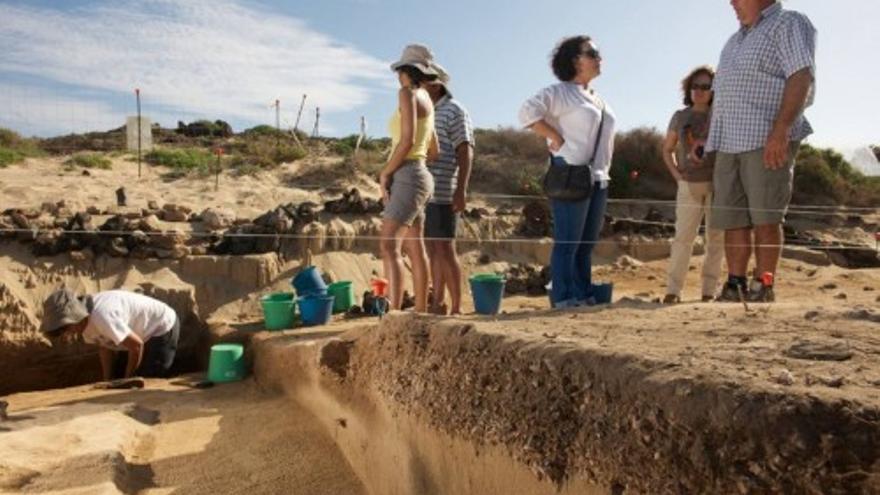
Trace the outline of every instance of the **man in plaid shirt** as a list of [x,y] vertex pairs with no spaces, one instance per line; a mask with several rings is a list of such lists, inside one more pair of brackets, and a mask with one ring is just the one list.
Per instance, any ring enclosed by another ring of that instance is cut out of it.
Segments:
[[[724,230],[729,277],[718,299],[724,301],[738,301],[743,297],[750,301],[769,302],[774,300],[773,281],[784,240],[782,226],[792,191],[794,160],[801,141],[813,132],[802,113],[812,101],[814,88],[816,30],[804,14],[783,9],[779,0],[730,0],[742,26],[724,46],[714,84],[715,99],[706,152],[717,152],[713,179],[714,197],[712,217],[716,227]],[[752,252],[753,235],[756,261],[755,281],[748,285],[746,272]]]

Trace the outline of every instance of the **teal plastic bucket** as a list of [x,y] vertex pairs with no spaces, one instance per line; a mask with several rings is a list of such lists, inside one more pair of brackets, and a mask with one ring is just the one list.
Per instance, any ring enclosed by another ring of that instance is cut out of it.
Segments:
[[475,310],[478,314],[491,315],[497,314],[500,310],[502,300],[506,281],[502,275],[492,274],[477,274],[470,277],[469,281],[474,302]]
[[322,277],[320,272],[316,266],[309,266],[300,271],[292,280],[291,283],[296,291],[297,295],[301,297],[311,295],[327,295],[327,286]]
[[334,305],[335,298],[331,295],[322,296],[318,295],[309,295],[298,299],[301,317],[303,325],[308,326],[325,325],[330,321]]
[[607,283],[592,284],[592,294],[597,304],[609,304],[612,302],[613,292],[613,283]]
[[333,309],[333,313],[340,313],[347,312],[350,308],[356,304],[355,299],[355,295],[353,285],[351,281],[342,281],[333,283],[328,286],[327,293],[335,297]]
[[293,293],[274,293],[262,297],[261,301],[266,329],[273,331],[294,328],[296,301]]
[[240,344],[217,344],[211,347],[208,372],[207,376],[208,380],[217,383],[232,382],[242,380],[246,375],[244,359],[244,347]]

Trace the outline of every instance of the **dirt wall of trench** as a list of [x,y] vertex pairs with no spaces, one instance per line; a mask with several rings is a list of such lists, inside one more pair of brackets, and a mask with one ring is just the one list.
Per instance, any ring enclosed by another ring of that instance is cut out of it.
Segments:
[[[854,403],[824,401],[814,398],[755,390],[705,378],[686,378],[666,371],[667,365],[619,352],[588,350],[566,345],[547,345],[479,332],[479,324],[432,320],[411,315],[390,315],[378,326],[344,334],[329,341],[302,341],[303,337],[271,338],[255,343],[257,380],[263,385],[282,388],[322,417],[368,486],[382,488],[376,493],[550,493],[554,483],[563,491],[574,485],[594,487],[596,493],[880,493],[880,411]],[[520,492],[506,491],[506,485],[492,485],[499,465],[529,473],[522,479],[506,474],[497,478],[530,488]],[[404,469],[407,475],[390,486],[383,471],[385,462]],[[488,483],[476,490],[473,479]]]

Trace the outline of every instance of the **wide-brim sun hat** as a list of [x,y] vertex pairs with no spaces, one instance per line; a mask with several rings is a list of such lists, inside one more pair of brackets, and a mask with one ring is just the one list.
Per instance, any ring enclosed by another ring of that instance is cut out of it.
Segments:
[[43,316],[40,329],[42,333],[52,333],[67,325],[78,323],[90,315],[85,305],[78,299],[75,293],[68,289],[61,289],[54,292],[44,301],[43,308]]
[[402,67],[406,66],[410,66],[414,67],[426,75],[434,75],[439,77],[441,74],[438,70],[433,54],[427,46],[420,44],[409,44],[404,49],[399,60],[391,64],[391,70],[396,71]]

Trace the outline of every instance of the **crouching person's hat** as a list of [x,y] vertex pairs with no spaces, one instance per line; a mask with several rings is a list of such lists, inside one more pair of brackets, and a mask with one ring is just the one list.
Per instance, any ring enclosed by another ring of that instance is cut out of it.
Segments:
[[85,305],[77,298],[75,293],[68,289],[61,289],[52,293],[43,303],[43,316],[40,331],[45,334],[51,334],[65,326],[72,324],[78,323],[90,315]]

